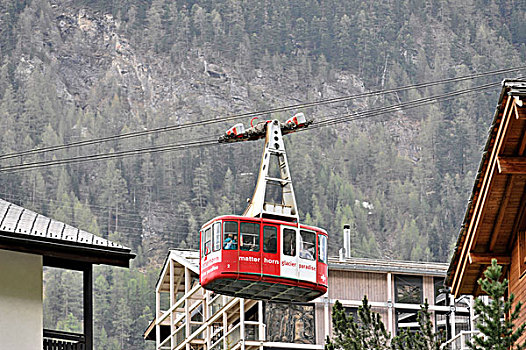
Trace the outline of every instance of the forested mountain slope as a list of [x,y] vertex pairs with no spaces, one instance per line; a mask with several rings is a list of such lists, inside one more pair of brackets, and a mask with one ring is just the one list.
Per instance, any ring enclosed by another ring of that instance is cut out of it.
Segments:
[[[271,1],[182,1],[152,0],[12,1],[0,0],[0,119],[4,127],[0,137],[0,155],[25,150],[288,105],[522,65],[526,54],[526,1],[392,1],[374,2],[323,0]],[[286,145],[302,221],[326,228],[331,236],[331,254],[337,253],[342,225],[349,222],[353,228],[353,255],[368,257],[447,261],[460,226],[499,88],[440,103],[288,136]],[[138,254],[130,271],[100,268],[96,272],[96,335],[99,349],[146,349],[141,334],[150,316],[157,267],[170,247],[197,247],[199,225],[218,214],[241,213],[253,189],[262,145],[260,141],[45,168],[15,173],[0,173],[0,197],[132,247]],[[3,159],[1,165],[116,151],[187,141],[220,134],[233,123],[222,123],[57,151],[24,158]],[[504,78],[497,76],[300,110],[316,120],[468,88]],[[46,326],[72,330],[79,326],[79,307],[72,290],[62,290],[59,281],[77,275],[49,270],[46,283]],[[293,111],[265,116],[285,120]]]

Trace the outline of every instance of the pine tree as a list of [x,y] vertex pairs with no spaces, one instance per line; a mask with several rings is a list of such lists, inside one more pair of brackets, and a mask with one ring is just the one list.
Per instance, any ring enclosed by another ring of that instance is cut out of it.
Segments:
[[358,310],[358,320],[355,321],[352,316],[348,316],[340,302],[336,301],[332,310],[332,318],[334,334],[333,340],[327,338],[325,348],[325,350],[336,350],[340,349],[351,350],[364,350],[368,349],[385,350],[389,349],[389,336],[379,314],[375,312],[372,312],[366,296],[364,296],[362,303]]
[[418,313],[417,319],[419,326],[418,331],[412,331],[409,329],[405,329],[391,341],[393,350],[403,350],[407,349],[418,350],[440,350],[442,342],[445,338],[443,333],[434,333],[434,326],[431,320],[431,315],[429,311],[429,306],[426,299],[424,305],[421,305],[421,309]]
[[516,344],[517,341],[524,332],[526,323],[515,327],[515,321],[518,319],[522,305],[520,301],[513,306],[515,298],[512,292],[505,301],[508,284],[507,278],[500,281],[502,276],[502,267],[497,264],[497,259],[492,259],[492,264],[488,267],[484,273],[485,278],[477,280],[480,287],[490,297],[490,303],[486,304],[480,298],[475,301],[475,313],[479,316],[477,327],[483,335],[475,335],[472,342],[467,343],[471,350],[502,350],[515,349],[520,350],[526,348],[526,341],[521,344]]

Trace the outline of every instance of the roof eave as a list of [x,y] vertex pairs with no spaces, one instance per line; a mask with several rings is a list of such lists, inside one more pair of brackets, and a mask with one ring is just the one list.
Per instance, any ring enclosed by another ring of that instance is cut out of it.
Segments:
[[131,259],[135,258],[135,254],[128,249],[112,248],[108,247],[81,245],[73,242],[61,241],[25,235],[19,235],[11,233],[0,232],[0,249],[4,249],[8,250],[40,255],[45,257],[95,264],[101,264],[124,267],[129,267]]
[[[489,163],[488,158],[490,156],[496,141],[492,142],[497,133],[498,127],[502,120],[499,120],[499,114],[505,107],[503,104],[505,97],[516,95],[510,89],[517,88],[523,89],[522,93],[526,93],[526,81],[515,79],[506,79],[502,81],[502,88],[499,97],[498,103],[496,107],[492,123],[489,130],[489,134],[482,155],[481,160],[474,183],[473,188],[463,221],[447,273],[445,284],[453,287],[462,282],[456,281],[455,276],[462,253],[461,252],[468,233],[469,224],[473,214],[474,206],[480,195],[480,183],[488,169]],[[461,289],[459,285],[457,290]]]

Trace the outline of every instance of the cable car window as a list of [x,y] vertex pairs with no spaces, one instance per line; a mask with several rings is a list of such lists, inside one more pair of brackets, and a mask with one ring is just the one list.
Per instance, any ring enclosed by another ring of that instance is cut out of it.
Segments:
[[296,231],[292,229],[285,228],[283,231],[283,254],[286,255],[291,256],[295,256],[296,250]]
[[225,220],[223,229],[224,231],[223,244],[223,248],[226,250],[237,250],[238,234],[238,222],[232,221],[226,221]]
[[221,222],[215,222],[213,226],[213,250],[216,251],[220,250],[221,248]]
[[319,261],[326,264],[327,262],[327,237],[323,235],[319,234],[318,237],[318,247],[319,257]]
[[307,231],[301,230],[300,233],[300,250],[299,254],[300,258],[303,258],[309,260],[315,260],[316,255],[315,252],[315,238],[316,236],[314,232]]
[[207,254],[211,253],[212,243],[212,228],[210,227],[205,230],[204,249],[204,255],[209,255]]
[[204,257],[205,256],[204,252],[205,254],[204,245],[204,237],[205,239],[203,231],[200,231],[200,236],[201,252],[201,257]]
[[259,251],[259,224],[253,223],[242,222],[240,226],[241,230],[241,235],[240,246],[241,250],[246,251]]
[[263,233],[263,249],[265,253],[276,253],[277,251],[277,228],[274,226],[264,226]]

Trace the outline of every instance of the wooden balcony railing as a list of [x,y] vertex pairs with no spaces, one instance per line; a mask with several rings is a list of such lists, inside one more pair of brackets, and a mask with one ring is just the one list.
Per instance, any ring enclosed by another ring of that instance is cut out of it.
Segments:
[[86,346],[85,335],[76,333],[53,330],[43,329],[43,350],[85,350]]

